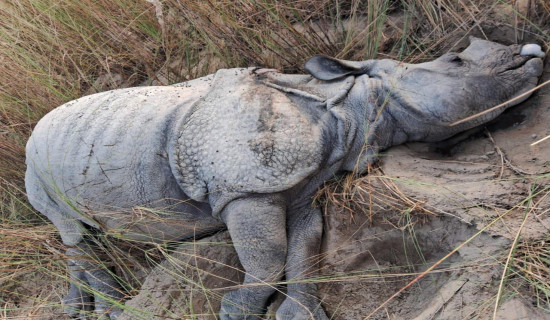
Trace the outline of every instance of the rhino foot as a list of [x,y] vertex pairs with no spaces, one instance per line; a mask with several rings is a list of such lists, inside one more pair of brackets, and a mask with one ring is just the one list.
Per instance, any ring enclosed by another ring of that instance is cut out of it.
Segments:
[[76,248],[71,248],[67,250],[67,255],[71,257],[67,262],[71,280],[69,292],[63,300],[64,311],[73,318],[78,319],[96,319],[107,320],[116,319],[123,311],[113,304],[122,300],[123,296],[116,281],[110,273],[101,265],[92,261],[91,258],[94,255],[89,253],[91,249],[89,245],[85,244],[81,244]]
[[93,303],[91,295],[85,292],[78,286],[71,282],[69,292],[63,299],[63,306],[64,312],[68,314],[71,318],[76,319],[85,319],[87,314],[91,312],[93,308]]
[[222,300],[220,312],[219,314],[220,320],[260,320],[265,311],[263,308],[264,304],[263,301],[255,301],[257,296],[253,290],[247,289],[239,289],[225,294]]
[[[113,320],[118,318],[122,313],[121,309],[111,304],[106,300],[97,296],[105,293],[97,293],[95,296],[81,289],[82,286],[90,286],[93,291],[97,290],[85,280],[77,284],[71,282],[69,292],[63,299],[63,308],[64,312],[74,319],[86,320],[90,319]],[[108,299],[120,299],[121,295],[111,296]]]
[[317,298],[313,296],[309,297],[303,297],[294,298],[289,296],[283,303],[279,308],[276,313],[276,320],[327,320],[329,319],[322,308],[320,303]]

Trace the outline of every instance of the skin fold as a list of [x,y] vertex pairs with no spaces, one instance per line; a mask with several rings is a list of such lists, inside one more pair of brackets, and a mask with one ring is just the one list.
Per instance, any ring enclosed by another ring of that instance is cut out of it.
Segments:
[[[311,206],[311,197],[324,182],[349,171],[364,172],[380,151],[408,141],[439,141],[496,118],[505,107],[455,127],[448,124],[495,106],[536,86],[542,71],[542,54],[539,46],[531,44],[523,50],[521,45],[505,46],[471,37],[471,45],[461,53],[448,53],[431,62],[411,64],[390,60],[345,61],[322,56],[313,57],[305,64],[309,75],[280,74],[273,70],[253,68],[220,70],[215,74],[169,87],[139,87],[104,92],[81,98],[54,109],[39,122],[27,144],[26,187],[30,203],[56,226],[68,250],[71,287],[64,300],[65,310],[74,317],[86,318],[86,312],[93,312],[104,319],[114,319],[122,312],[115,301],[121,302],[123,295],[111,274],[98,263],[81,257],[93,255],[96,245],[93,234],[100,231],[119,238],[157,242],[192,239],[227,227],[246,274],[243,287],[227,293],[222,300],[220,319],[260,319],[275,288],[270,284],[284,279],[288,282],[286,299],[277,311],[277,319],[328,319],[316,296],[316,284],[302,280],[316,275],[315,257],[319,254],[323,227],[322,211]],[[93,287],[95,296],[81,288],[85,283]]]

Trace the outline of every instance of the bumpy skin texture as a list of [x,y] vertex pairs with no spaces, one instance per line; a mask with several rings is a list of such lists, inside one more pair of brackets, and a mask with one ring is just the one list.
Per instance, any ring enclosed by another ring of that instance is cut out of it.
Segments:
[[[264,312],[268,298],[277,289],[271,284],[286,276],[288,297],[277,311],[277,319],[327,319],[317,297],[315,284],[301,280],[315,275],[323,227],[321,210],[311,207],[311,197],[322,183],[347,171],[363,172],[380,150],[408,141],[437,141],[495,118],[503,109],[452,128],[448,124],[498,104],[535,86],[542,71],[541,52],[531,45],[522,57],[520,46],[507,46],[472,38],[472,44],[462,53],[445,55],[435,61],[414,65],[388,60],[353,62],[317,56],[305,63],[310,75],[287,75],[261,69],[231,69],[175,86],[122,89],[88,96],[63,105],[45,116],[37,125],[27,145],[26,187],[31,204],[50,219],[58,229],[71,257],[68,263],[72,281],[68,296],[64,300],[67,312],[76,317],[84,317],[92,309],[102,318],[115,318],[121,312],[117,306],[122,295],[110,273],[83,255],[93,255],[94,241],[91,230],[99,230],[118,237],[158,242],[190,238],[227,227],[246,273],[245,284],[253,284],[228,293],[222,300],[220,319],[259,319]],[[81,286],[87,283],[97,292],[94,298]]]

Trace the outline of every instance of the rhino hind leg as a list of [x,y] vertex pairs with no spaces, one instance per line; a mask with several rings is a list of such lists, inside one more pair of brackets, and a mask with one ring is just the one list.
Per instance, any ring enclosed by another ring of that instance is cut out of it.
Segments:
[[[70,277],[70,285],[68,293],[63,299],[63,307],[65,312],[74,318],[87,319],[93,310],[96,315],[101,314],[100,319],[116,318],[120,311],[111,307],[105,302],[105,298],[110,299],[118,299],[122,296],[116,287],[116,282],[104,267],[91,259],[94,255],[93,247],[85,241],[88,231],[82,222],[71,216],[50,197],[43,182],[32,172],[27,172],[25,183],[29,200],[33,207],[46,216],[58,230],[64,244],[70,248],[66,252],[68,257],[67,264]],[[98,315],[92,318],[97,319]]]
[[91,295],[83,289],[83,285],[87,283],[84,271],[80,270],[79,266],[68,259],[67,263],[70,276],[70,285],[68,294],[64,297],[62,301],[64,308],[64,312],[71,316],[73,318],[83,318],[93,310],[93,300]]
[[71,286],[68,294],[64,299],[65,311],[75,317],[73,309],[84,315],[90,311],[90,305],[93,305],[93,311],[98,319],[116,319],[123,311],[114,305],[122,301],[124,297],[116,280],[106,267],[96,258],[94,246],[86,241],[83,241],[75,247],[68,249],[67,253],[69,257],[68,264],[71,275]]
[[81,241],[72,246],[67,249],[66,253],[68,257],[67,261],[67,265],[70,277],[69,289],[68,293],[63,299],[63,304],[64,312],[74,318],[83,319],[116,319],[123,311],[113,303],[122,301],[124,296],[117,281],[109,270],[100,260],[97,256],[95,246],[92,240],[88,240],[89,235],[85,235]]
[[249,320],[261,319],[265,311],[268,299],[276,290],[276,282],[280,280],[283,274],[286,255],[286,237],[285,216],[286,206],[283,197],[279,195],[259,195],[238,199],[228,204],[222,213],[222,217],[225,222],[242,265],[246,272],[243,286],[224,295],[220,312],[220,319],[225,320],[245,319]]

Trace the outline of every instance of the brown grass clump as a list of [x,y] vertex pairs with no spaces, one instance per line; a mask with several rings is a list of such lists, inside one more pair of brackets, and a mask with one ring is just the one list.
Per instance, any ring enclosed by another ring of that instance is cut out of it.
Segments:
[[56,261],[64,256],[64,248],[60,241],[54,236],[57,232],[53,225],[22,223],[18,224],[12,223],[2,223],[0,226],[0,236],[3,245],[0,249],[0,257],[10,257],[10,264],[0,258],[0,287],[5,288],[6,283],[20,275],[35,272],[38,263],[45,268],[55,268]]
[[[386,176],[381,168],[375,166],[369,168],[368,175],[361,177],[357,177],[353,175],[348,175],[326,185],[318,191],[315,197],[316,202],[325,207],[325,213],[328,206],[334,206],[346,212],[352,217],[355,215],[360,214],[367,216],[370,222],[373,222],[374,214],[389,213],[395,218],[399,220],[401,216],[409,213],[436,215],[431,208],[425,207],[423,202],[414,199],[402,192],[399,187],[391,177]],[[398,221],[386,221],[397,225]],[[396,216],[396,212],[402,213]]]
[[523,278],[531,290],[532,296],[536,298],[537,306],[550,312],[550,246],[549,239],[537,241],[524,241],[517,246],[514,261],[514,271],[517,276]]
[[57,231],[53,225],[40,223],[39,224],[26,222],[17,223],[10,221],[8,222],[0,222],[0,239],[3,243],[0,247],[0,319],[43,319],[53,311],[51,307],[58,306],[55,310],[60,311],[59,304],[59,289],[65,287],[66,266],[60,262],[64,255],[65,248],[56,235]]

